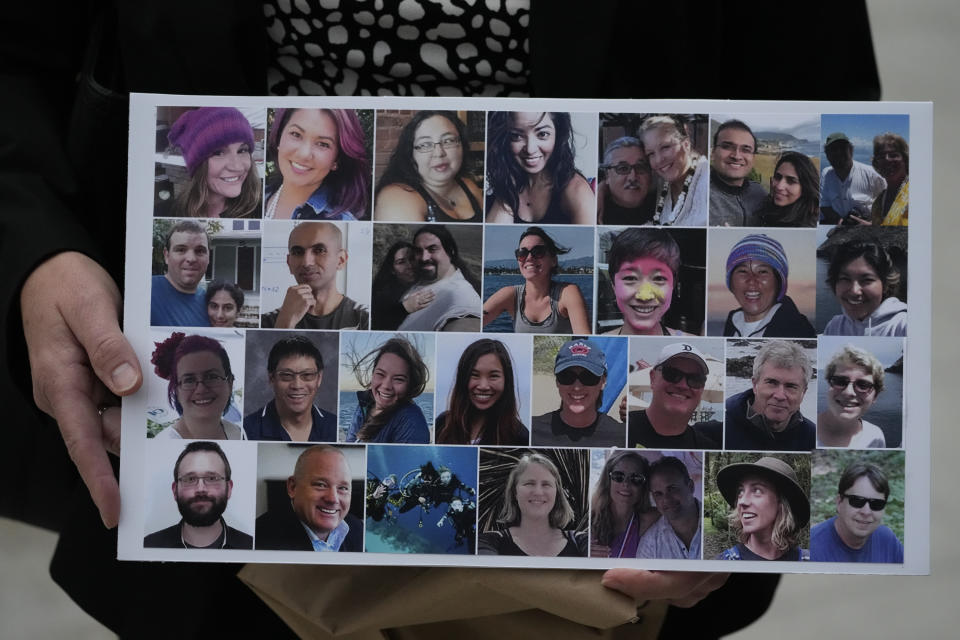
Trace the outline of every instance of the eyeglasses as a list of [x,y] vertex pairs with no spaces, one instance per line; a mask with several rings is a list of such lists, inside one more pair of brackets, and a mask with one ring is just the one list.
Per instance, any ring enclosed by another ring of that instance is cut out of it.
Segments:
[[202,383],[208,389],[212,390],[221,387],[229,378],[220,374],[212,373],[206,373],[199,377],[188,375],[185,376],[177,382],[177,386],[182,390],[189,391],[196,389],[198,385]]
[[564,385],[569,385],[574,384],[578,379],[584,386],[594,386],[600,383],[601,377],[587,370],[583,370],[578,373],[569,368],[555,374],[557,382]]
[[717,147],[729,153],[732,153],[739,150],[740,153],[744,155],[754,155],[755,151],[754,148],[748,145],[737,145],[731,142],[725,141],[717,143]]
[[674,367],[667,365],[661,365],[657,368],[661,373],[662,377],[669,383],[674,384],[678,383],[685,378],[688,386],[692,389],[702,389],[705,385],[707,376],[701,373],[688,373]]
[[187,487],[193,487],[197,486],[198,482],[202,481],[205,486],[216,486],[221,484],[227,479],[221,475],[207,475],[203,476],[191,475],[187,475],[177,478],[177,482],[182,486]]
[[639,175],[648,173],[650,170],[650,166],[646,163],[630,164],[623,162],[612,165],[608,165],[604,168],[611,170],[618,175],[624,176],[630,174],[631,171]]
[[300,371],[280,370],[276,372],[277,378],[283,382],[292,382],[298,378],[305,382],[312,382],[316,380],[319,375],[319,370],[305,371]]
[[903,159],[903,155],[897,151],[888,151],[877,154],[877,158],[882,158],[887,160],[891,160],[895,161]]
[[841,496],[847,500],[851,507],[858,509],[862,508],[865,504],[869,504],[870,511],[880,511],[884,509],[888,501],[884,499],[871,499],[853,494],[842,494]]
[[831,387],[838,390],[845,390],[852,382],[855,393],[867,394],[875,390],[876,386],[873,382],[861,379],[852,380],[851,378],[844,376],[835,375],[827,377],[827,380]]
[[433,153],[436,147],[439,146],[445,150],[449,150],[460,146],[461,141],[459,137],[447,137],[449,138],[444,138],[437,142],[431,141],[426,141],[420,142],[414,145],[413,148],[416,153],[425,154]]
[[617,471],[616,470],[608,472],[609,479],[614,482],[620,484],[627,482],[637,487],[643,486],[646,481],[646,477],[641,473],[631,473],[629,475],[622,471]]
[[529,249],[525,247],[522,247],[515,250],[515,255],[518,260],[523,261],[529,256],[536,259],[544,258],[548,251],[546,245],[540,244]]

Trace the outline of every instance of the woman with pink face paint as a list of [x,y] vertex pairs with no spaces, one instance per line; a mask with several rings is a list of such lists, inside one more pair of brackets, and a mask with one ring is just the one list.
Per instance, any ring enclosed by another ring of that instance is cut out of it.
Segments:
[[558,256],[567,253],[570,249],[559,245],[542,228],[535,226],[527,229],[521,234],[518,248],[515,252],[520,272],[524,279],[524,284],[505,286],[493,293],[486,301],[483,308],[483,326],[487,325],[506,311],[513,317],[513,331],[517,333],[590,334],[589,319],[585,301],[577,284],[553,281],[553,277],[557,272]]
[[613,286],[617,305],[623,317],[623,325],[604,333],[613,335],[690,335],[680,330],[667,327],[663,320],[671,305],[680,264],[680,248],[672,236],[665,230],[644,228],[628,228],[616,236],[608,253],[608,273]]

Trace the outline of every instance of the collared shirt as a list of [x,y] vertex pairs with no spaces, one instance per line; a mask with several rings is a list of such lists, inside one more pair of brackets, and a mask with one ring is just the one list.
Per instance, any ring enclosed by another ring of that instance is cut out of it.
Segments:
[[[291,441],[290,435],[282,426],[276,408],[275,400],[271,400],[260,410],[247,415],[244,419],[244,430],[249,440]],[[325,412],[312,405],[312,425],[307,441],[312,442],[335,442],[337,438],[337,421],[332,412]]]
[[342,519],[335,529],[329,533],[327,540],[321,540],[317,534],[308,526],[301,522],[314,548],[314,551],[323,552],[338,552],[350,529],[349,525]]
[[[675,532],[672,526],[665,517],[661,516],[643,535],[639,542],[636,555],[637,558],[686,559],[700,559],[700,554],[702,529],[699,524],[688,548]],[[699,500],[696,500],[698,515],[700,511]]]
[[868,165],[854,161],[850,172],[845,180],[841,181],[832,166],[828,166],[822,171],[820,206],[832,208],[837,214],[844,217],[851,212],[856,212],[856,215],[870,219],[872,204],[878,195],[886,189],[886,181],[878,172]]

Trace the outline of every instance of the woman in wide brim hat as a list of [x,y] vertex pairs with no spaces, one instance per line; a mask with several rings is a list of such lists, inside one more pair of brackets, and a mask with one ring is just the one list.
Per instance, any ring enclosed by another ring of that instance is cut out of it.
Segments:
[[799,535],[810,519],[809,499],[799,482],[795,470],[786,462],[777,458],[765,456],[752,463],[736,463],[725,466],[717,473],[717,486],[732,510],[728,517],[730,526],[738,535],[739,543],[719,554],[718,559],[745,560],[809,560],[809,551],[799,547]]

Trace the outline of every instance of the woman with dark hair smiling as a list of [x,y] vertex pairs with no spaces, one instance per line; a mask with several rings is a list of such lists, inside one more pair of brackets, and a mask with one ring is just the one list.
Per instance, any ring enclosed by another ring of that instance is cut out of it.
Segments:
[[786,152],[779,157],[775,166],[774,173],[770,180],[770,190],[768,198],[763,207],[757,213],[760,225],[770,227],[816,227],[819,216],[819,175],[811,160],[806,155],[796,152]]
[[238,315],[244,304],[245,297],[243,292],[237,285],[220,280],[216,280],[207,287],[205,295],[208,315],[211,327],[231,327],[235,326]]
[[313,220],[356,220],[366,218],[370,178],[370,166],[366,148],[366,137],[355,109],[276,109],[268,140],[268,158],[276,164],[277,172],[268,178],[265,218]]
[[221,343],[210,337],[173,332],[166,340],[156,343],[151,362],[157,375],[169,381],[167,395],[170,404],[180,416],[178,420],[158,433],[157,438],[217,440],[226,439],[247,439],[242,427],[223,419],[231,405],[234,379],[228,355]]
[[575,513],[569,502],[562,485],[559,471],[552,460],[540,453],[530,453],[522,456],[510,473],[505,488],[505,497],[497,521],[505,526],[504,530],[483,532],[478,538],[478,555],[490,555],[587,557],[587,536],[585,532],[563,529],[574,519]]
[[373,280],[372,289],[372,329],[395,329],[401,324],[408,314],[423,308],[430,304],[435,296],[432,289],[427,288],[403,300],[404,293],[416,282],[415,249],[412,243],[402,240],[393,243],[387,250]]
[[357,392],[358,405],[346,435],[346,442],[430,443],[430,434],[423,411],[412,401],[424,391],[428,376],[428,370],[420,355],[412,344],[404,338],[395,337],[353,362],[353,372],[357,379],[366,389]]
[[488,116],[489,157],[487,165],[488,180],[492,188],[493,198],[488,204],[486,221],[490,223],[593,224],[595,217],[595,197],[589,183],[576,169],[572,127],[570,114],[565,112],[490,112]]
[[513,364],[509,353],[502,342],[485,338],[472,343],[464,351],[458,363],[455,382],[451,391],[448,410],[438,415],[435,424],[437,430],[436,443],[441,444],[504,445],[529,445],[529,432],[520,420],[518,415]]
[[887,252],[879,243],[852,241],[841,245],[836,249],[828,268],[827,282],[839,302],[843,312],[833,317],[824,328],[824,335],[879,336],[907,336],[907,305],[896,297],[900,281],[900,272]]
[[483,307],[483,326],[495,320],[504,311],[513,317],[513,331],[517,333],[589,334],[590,330],[585,301],[579,287],[572,283],[557,282],[552,279],[558,269],[558,256],[567,253],[571,249],[558,245],[542,228],[535,226],[529,228],[521,234],[518,248],[515,252],[520,272],[525,280],[523,284],[502,287],[488,298]]
[[418,111],[403,128],[388,164],[377,185],[375,199],[375,217],[377,221],[454,222],[482,222],[481,190],[467,172],[469,167],[470,143],[466,125],[452,111]]

